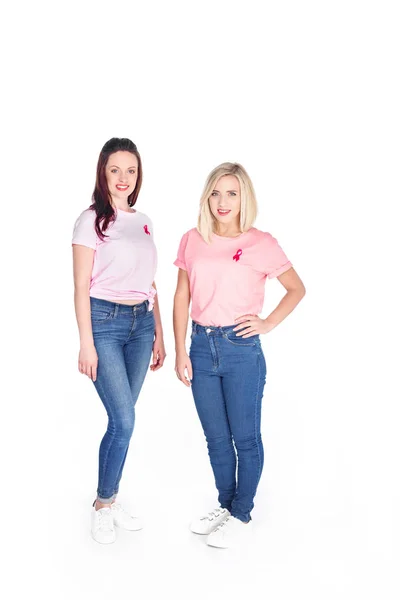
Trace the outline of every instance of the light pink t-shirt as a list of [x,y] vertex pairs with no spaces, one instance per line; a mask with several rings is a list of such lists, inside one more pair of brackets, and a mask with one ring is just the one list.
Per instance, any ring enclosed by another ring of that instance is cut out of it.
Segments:
[[190,284],[191,300],[191,318],[200,325],[223,326],[233,325],[236,318],[246,314],[259,314],[263,307],[266,277],[273,278],[287,271],[292,265],[275,238],[271,234],[252,228],[235,238],[221,237],[213,233],[211,245],[205,242],[196,228],[187,232],[181,240],[175,265],[187,271]]
[[95,211],[88,209],[81,213],[75,224],[74,229],[72,243],[89,247],[95,250],[90,289],[90,296],[115,302],[122,300],[149,300],[150,309],[153,305],[156,292],[152,285],[157,267],[157,253],[153,238],[153,225],[148,216],[138,211],[132,211],[128,212],[117,209],[116,220],[110,224],[105,233],[108,237],[102,240],[97,236],[94,226],[96,215]]

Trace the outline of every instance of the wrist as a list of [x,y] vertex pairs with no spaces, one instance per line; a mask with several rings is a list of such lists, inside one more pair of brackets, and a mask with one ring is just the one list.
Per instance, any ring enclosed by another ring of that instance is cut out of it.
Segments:
[[94,340],[92,339],[81,339],[80,342],[80,347],[81,349],[85,349],[94,347]]
[[185,355],[187,354],[186,347],[184,346],[178,346],[180,347],[175,347],[175,350],[176,356]]
[[270,321],[267,318],[263,320],[264,326],[263,324],[264,332],[264,333],[268,333],[269,332],[276,327],[276,325]]

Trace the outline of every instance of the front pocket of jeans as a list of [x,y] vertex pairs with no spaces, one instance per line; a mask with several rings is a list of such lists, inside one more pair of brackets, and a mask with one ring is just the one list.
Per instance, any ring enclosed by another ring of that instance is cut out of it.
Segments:
[[112,312],[108,310],[95,309],[91,309],[91,314],[92,322],[96,323],[100,323],[108,320],[112,318]]
[[[256,339],[252,340],[252,338],[244,338],[240,336],[236,336],[235,334],[224,334],[224,338],[230,343],[235,346],[255,346],[256,344]],[[234,338],[231,337],[234,336]]]

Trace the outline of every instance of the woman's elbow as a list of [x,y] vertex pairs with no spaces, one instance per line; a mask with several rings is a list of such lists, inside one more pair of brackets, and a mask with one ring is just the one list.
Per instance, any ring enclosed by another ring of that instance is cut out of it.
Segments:
[[88,294],[90,289],[90,280],[85,280],[79,279],[74,281],[74,290],[76,295],[84,294]]
[[190,295],[185,291],[180,290],[176,290],[174,297],[174,305],[187,306],[189,305],[190,301]]

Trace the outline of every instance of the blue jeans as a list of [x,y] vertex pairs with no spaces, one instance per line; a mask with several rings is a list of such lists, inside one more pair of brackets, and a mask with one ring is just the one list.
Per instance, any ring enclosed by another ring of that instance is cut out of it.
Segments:
[[262,471],[264,455],[260,429],[261,413],[261,404],[266,377],[266,365],[258,334],[246,339],[237,336],[233,329],[236,325],[224,327],[204,327],[193,322],[190,355],[193,369],[192,390],[196,407],[206,438],[210,460],[219,494],[218,499],[221,507],[229,510],[233,516],[245,522],[251,520],[250,513],[254,506],[254,499]]
[[125,305],[94,298],[90,298],[92,327],[95,345],[98,356],[98,365],[97,378],[94,384],[108,414],[108,428],[100,444],[99,457],[99,467],[97,497],[99,501],[105,503],[110,502],[117,495],[135,420],[135,407],[150,361],[154,338],[154,312],[148,310],[148,301],[132,306]]

